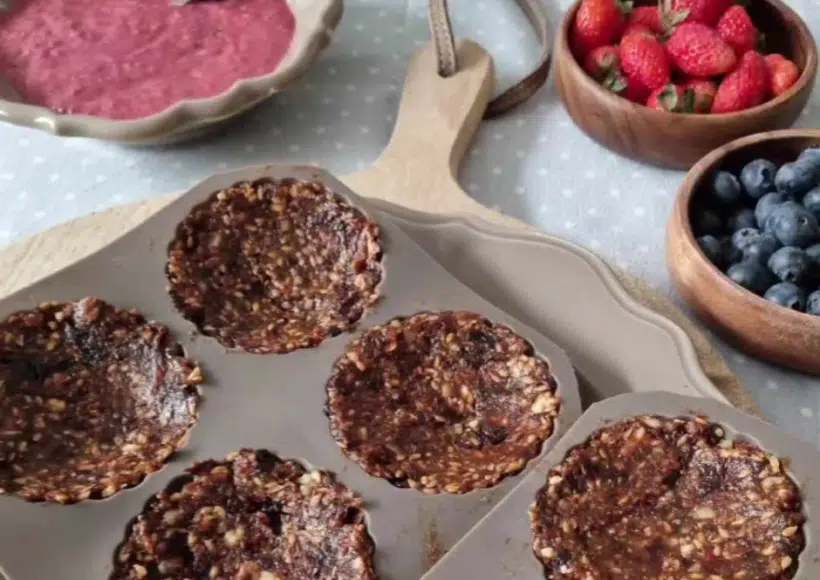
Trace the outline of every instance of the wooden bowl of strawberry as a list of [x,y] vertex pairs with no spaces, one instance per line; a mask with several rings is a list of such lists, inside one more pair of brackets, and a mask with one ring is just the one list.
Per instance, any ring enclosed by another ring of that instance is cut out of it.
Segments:
[[747,8],[728,0],[662,0],[657,4],[632,5],[623,0],[578,0],[566,15],[556,40],[554,55],[556,84],[565,106],[575,123],[588,135],[606,147],[628,157],[663,167],[687,169],[715,148],[746,135],[790,127],[798,117],[810,97],[817,71],[817,48],[807,25],[782,0],[749,0]]

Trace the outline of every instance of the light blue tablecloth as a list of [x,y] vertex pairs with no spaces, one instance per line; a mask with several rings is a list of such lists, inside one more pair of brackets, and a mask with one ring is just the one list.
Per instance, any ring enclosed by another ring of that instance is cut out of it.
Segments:
[[[386,144],[394,119],[409,53],[429,39],[425,0],[347,0],[344,18],[330,49],[296,88],[276,97],[250,115],[203,141],[159,149],[131,149],[81,140],[59,139],[29,130],[0,125],[0,246],[56,224],[107,207],[181,189],[208,175],[232,167],[277,160],[318,163],[340,174],[368,165]],[[551,84],[525,106],[507,117],[485,123],[471,151],[461,178],[466,189],[481,202],[587,247],[672,295],[672,290],[664,261],[664,225],[683,173],[650,168],[618,157],[597,146],[572,125]],[[496,57],[500,85],[506,85],[526,73],[538,54],[534,35],[512,0],[451,0],[453,20],[459,34],[480,42]],[[755,362],[721,344],[732,368],[745,381],[768,416],[786,430],[817,443],[820,408],[820,381]],[[820,0],[790,0],[790,5],[808,21],[816,38],[820,38]],[[800,119],[800,126],[820,125],[820,92]],[[551,7],[554,20],[570,1]]]

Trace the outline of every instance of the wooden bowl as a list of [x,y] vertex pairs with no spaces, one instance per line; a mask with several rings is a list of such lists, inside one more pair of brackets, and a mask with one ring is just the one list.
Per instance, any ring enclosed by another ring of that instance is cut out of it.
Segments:
[[768,52],[778,52],[794,61],[803,73],[790,90],[776,98],[752,109],[735,113],[713,115],[679,114],[656,110],[628,101],[603,88],[585,73],[570,50],[569,38],[575,15],[580,4],[578,0],[566,14],[556,39],[554,53],[555,79],[560,96],[573,121],[590,137],[604,146],[625,156],[654,165],[677,169],[687,169],[710,151],[742,136],[791,126],[805,107],[813,88],[817,70],[817,47],[809,29],[796,13],[781,0],[750,0],[749,14],[765,35]]
[[794,129],[758,134],[739,139],[717,149],[705,157],[690,170],[680,188],[667,226],[666,251],[668,268],[680,294],[708,325],[737,346],[752,356],[808,373],[820,374],[820,317],[791,310],[772,303],[735,284],[707,259],[696,242],[691,225],[691,209],[707,192],[710,177],[718,168],[736,172],[747,162],[760,157],[769,158],[778,163],[793,160],[807,146],[820,144],[820,130],[798,130]]

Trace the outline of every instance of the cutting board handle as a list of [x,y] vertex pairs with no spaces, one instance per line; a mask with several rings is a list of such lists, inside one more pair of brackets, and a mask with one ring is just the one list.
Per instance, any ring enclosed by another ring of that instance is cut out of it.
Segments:
[[342,178],[346,185],[361,195],[379,198],[415,209],[448,213],[472,213],[485,216],[492,215],[497,222],[498,215],[469,197],[457,183],[457,173],[467,150],[479,126],[494,89],[494,75],[492,58],[480,45],[467,40],[459,40],[456,47],[460,71],[446,79],[438,74],[436,55],[432,42],[416,51],[411,58],[394,131],[383,153],[370,167]]

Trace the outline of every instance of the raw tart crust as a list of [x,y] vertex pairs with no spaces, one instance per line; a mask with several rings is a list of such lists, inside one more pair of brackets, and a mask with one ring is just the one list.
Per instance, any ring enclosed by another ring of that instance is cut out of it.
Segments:
[[556,384],[548,363],[536,355],[531,344],[507,327],[494,323],[479,314],[465,311],[423,312],[368,329],[348,346],[346,353],[336,361],[328,382],[326,410],[332,434],[346,455],[371,475],[386,479],[398,487],[408,487],[428,493],[461,493],[494,486],[504,478],[522,471],[528,462],[540,453],[544,441],[552,435],[560,407]]
[[780,460],[748,441],[727,439],[723,428],[700,417],[671,418],[644,415],[607,426],[570,451],[561,463],[549,471],[546,485],[540,489],[530,512],[536,557],[543,563],[547,579],[608,580],[697,580],[778,580],[792,578],[797,572],[798,558],[805,546],[802,505],[798,487],[786,472]]
[[124,488],[137,485],[145,476],[160,469],[169,456],[186,444],[189,431],[197,420],[201,398],[198,384],[202,382],[202,373],[196,364],[184,358],[183,350],[164,325],[148,321],[136,311],[120,309],[93,297],[70,303],[45,303],[34,309],[14,313],[0,323],[0,492],[15,495],[30,501],[45,501],[66,504],[88,499],[109,497]]
[[284,460],[265,450],[242,449],[221,461],[210,460],[195,464],[187,473],[152,498],[130,528],[116,555],[111,580],[175,579],[274,580],[296,579],[339,580],[375,580],[373,541],[368,533],[361,499],[325,470],[308,470],[296,460]]
[[178,310],[205,335],[215,337],[223,346],[240,348],[253,353],[284,353],[317,345],[327,338],[351,330],[379,298],[378,288],[383,278],[382,251],[379,228],[358,209],[320,183],[288,179],[280,180],[262,179],[254,182],[244,181],[217,192],[195,207],[179,225],[170,246],[166,271],[169,282],[169,291]]

